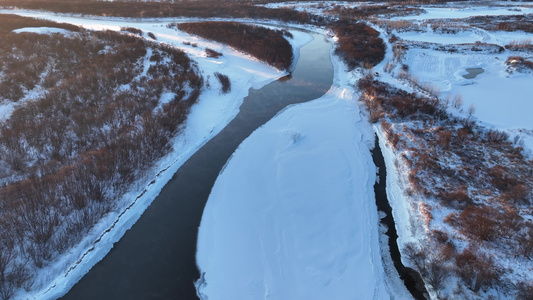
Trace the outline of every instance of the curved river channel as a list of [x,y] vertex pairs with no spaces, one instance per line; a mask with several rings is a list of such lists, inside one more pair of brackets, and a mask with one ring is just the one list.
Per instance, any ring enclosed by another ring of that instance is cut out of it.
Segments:
[[[251,89],[240,108],[238,115],[217,135],[209,141],[181,166],[157,197],[134,225],[114,246],[104,259],[94,266],[62,299],[66,300],[103,299],[198,299],[194,283],[200,277],[195,258],[198,232],[204,207],[217,177],[228,160],[240,144],[256,129],[267,122],[286,106],[319,98],[330,88],[333,80],[333,69],[330,58],[331,44],[320,34],[310,33],[314,40],[301,48],[299,59],[292,74],[269,84],[258,90]],[[421,279],[415,271],[403,266],[396,242],[397,236],[395,230],[388,230],[389,244],[394,265],[415,299],[425,299],[427,295]],[[395,229],[385,190],[385,172],[380,172],[381,184],[376,184],[376,196],[378,208],[388,214],[385,224],[391,229]],[[384,170],[385,164],[377,146],[374,152],[375,163]]]
[[195,259],[198,229],[204,207],[216,178],[227,161],[242,141],[286,106],[319,98],[331,87],[333,75],[333,70],[330,58],[331,45],[322,35],[311,33],[314,40],[301,48],[299,59],[292,74],[269,84],[258,90],[251,89],[240,108],[239,114],[218,134],[193,155],[176,173],[153,202],[134,225],[114,246],[104,259],[94,266],[62,299],[80,300],[85,299],[197,299],[194,283],[199,277]]

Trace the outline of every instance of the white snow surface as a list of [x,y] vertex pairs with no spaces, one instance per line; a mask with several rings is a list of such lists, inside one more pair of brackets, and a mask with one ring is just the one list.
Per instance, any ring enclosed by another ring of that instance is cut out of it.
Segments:
[[[133,27],[143,30],[146,39],[149,31],[157,37],[157,42],[166,43],[182,49],[197,63],[205,79],[209,81],[210,87],[203,91],[197,104],[193,106],[181,134],[173,140],[174,151],[164,157],[155,165],[149,178],[143,178],[131,186],[131,191],[120,198],[116,209],[105,216],[80,243],[42,269],[36,270],[37,274],[34,285],[29,291],[19,290],[13,299],[56,299],[62,296],[111,250],[113,246],[138,219],[181,165],[204,144],[230,122],[239,111],[239,107],[251,88],[259,88],[287,74],[258,61],[254,58],[224,45],[212,42],[166,27],[167,23],[191,21],[191,19],[164,19],[140,20],[117,18],[95,18],[20,10],[0,10],[0,13],[14,13],[19,15],[40,18],[77,25],[90,29],[119,31],[121,27]],[[296,54],[299,48],[311,40],[311,36],[298,30],[290,30],[294,37],[290,41]],[[221,95],[220,84],[213,74],[219,72],[229,76],[232,86],[231,93]],[[224,54],[218,59],[210,58],[205,55],[206,46]],[[11,112],[4,106],[0,111],[8,116]],[[182,42],[189,42],[198,46],[186,45]],[[164,96],[161,101],[166,101]]]
[[203,299],[389,299],[394,295],[404,299],[411,298],[405,287],[385,274],[379,244],[379,223],[373,188],[376,176],[369,148],[373,147],[373,130],[360,113],[356,93],[348,81],[348,74],[339,68],[344,66],[334,58],[335,72],[334,84],[327,94],[317,100],[288,107],[246,139],[235,152],[217,179],[203,213],[198,239],[197,262],[203,277],[197,284],[198,295]]
[[13,30],[13,32],[18,33],[25,32],[29,33],[50,34],[58,33],[61,34],[70,34],[73,32],[68,30],[60,28],[50,27],[25,27],[27,28],[22,28]]
[[491,7],[487,6],[470,6],[464,3],[456,4],[451,2],[448,7],[442,7],[420,6],[420,8],[424,9],[426,12],[419,15],[415,15],[396,17],[391,19],[398,20],[402,19],[407,20],[418,20],[435,19],[466,18],[474,16],[487,16],[508,15],[512,15],[533,13],[533,8],[525,6],[521,8],[520,3],[513,4],[513,8],[509,7],[501,7],[495,6]]
[[[490,128],[507,131],[515,141],[516,145],[524,148],[523,153],[533,159],[533,121],[531,117],[533,106],[533,72],[520,72],[509,69],[505,62],[511,56],[522,56],[526,59],[533,60],[531,52],[506,50],[501,53],[491,53],[487,51],[468,51],[470,47],[459,44],[482,42],[503,47],[512,42],[532,42],[533,34],[524,32],[488,31],[476,27],[465,31],[460,31],[456,34],[443,34],[429,30],[422,32],[394,32],[401,40],[428,43],[429,49],[409,45],[401,64],[408,65],[410,74],[418,78],[421,83],[427,83],[441,92],[440,99],[452,98],[456,95],[461,95],[464,101],[462,108],[458,110],[451,109],[452,113],[466,116],[469,107],[473,106],[475,110],[473,115],[481,124]],[[522,7],[520,12],[499,7],[437,8],[424,7],[429,13],[416,16],[417,20],[436,18],[461,18],[478,15],[498,15],[531,13],[533,9]],[[459,50],[453,53],[431,49],[437,45],[458,45]],[[411,89],[385,73],[379,79],[405,89]],[[469,68],[482,68],[484,72],[471,79],[463,78]],[[383,61],[393,61],[390,56]],[[460,47],[468,50],[463,52]]]

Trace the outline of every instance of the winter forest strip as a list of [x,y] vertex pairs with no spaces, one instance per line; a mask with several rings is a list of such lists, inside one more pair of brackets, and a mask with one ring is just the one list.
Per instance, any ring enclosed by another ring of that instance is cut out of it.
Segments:
[[228,45],[236,49],[247,53],[271,65],[280,70],[288,70],[291,66],[293,59],[293,53],[291,45],[284,37],[291,37],[290,32],[283,30],[273,30],[262,27],[234,22],[200,22],[198,23],[182,23],[178,24],[174,23],[170,25],[188,33],[200,36],[207,39]]
[[[171,150],[170,140],[178,133],[190,107],[199,96],[203,81],[192,61],[181,51],[144,40],[138,37],[108,31],[100,32],[87,31],[80,28],[8,15],[0,15],[2,43],[0,47],[0,101],[14,104],[15,108],[10,117],[0,122],[0,298],[8,299],[18,287],[31,288],[34,268],[41,268],[76,244],[102,216],[115,208],[120,195],[126,192],[133,181],[143,177],[145,171],[158,159]],[[29,26],[54,26],[68,29],[72,33],[58,34],[11,33],[13,29]],[[169,97],[171,101],[160,101]]]

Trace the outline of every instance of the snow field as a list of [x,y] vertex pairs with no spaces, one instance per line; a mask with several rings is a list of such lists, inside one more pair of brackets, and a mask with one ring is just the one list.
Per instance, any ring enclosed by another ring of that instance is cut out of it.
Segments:
[[[522,32],[488,31],[476,28],[454,34],[441,34],[428,30],[424,32],[393,32],[400,38],[406,41],[409,46],[400,64],[406,64],[409,68],[409,74],[419,79],[420,83],[426,83],[440,91],[440,98],[444,100],[460,95],[464,99],[461,109],[449,109],[453,113],[466,116],[470,107],[474,108],[473,116],[486,127],[506,131],[510,134],[516,145],[524,148],[523,153],[533,159],[533,122],[530,116],[533,109],[533,72],[524,72],[510,71],[505,62],[509,56],[522,56],[527,59],[533,59],[532,53],[505,50],[501,53],[491,53],[487,51],[463,51],[451,52],[435,50],[438,45],[454,45],[479,42],[498,45],[502,47],[514,41],[532,41],[533,34]],[[425,8],[428,13],[419,16],[402,18],[421,20],[439,18],[455,18],[482,15],[498,15],[531,13],[532,8],[521,8],[521,12],[511,11],[507,8],[469,7],[471,8]],[[482,68],[484,72],[471,79],[463,78],[469,68]],[[389,78],[388,74],[384,74],[380,79],[400,87],[404,85],[393,78]],[[428,43],[429,48],[409,45],[410,41]],[[398,74],[399,66],[392,72]],[[392,56],[384,60],[392,62]]]
[[[471,105],[475,105],[477,109],[475,115],[480,121],[502,129],[515,128],[532,128],[533,124],[524,109],[532,106],[533,87],[527,83],[532,81],[532,74],[510,73],[506,71],[507,67],[505,61],[510,56],[519,54],[506,51],[501,54],[479,53],[451,53],[428,49],[413,48],[408,50],[403,62],[409,66],[409,72],[414,75],[437,86],[443,93],[441,99],[449,95],[461,94],[465,98],[464,107],[467,108]],[[427,36],[431,36],[435,40],[440,40],[440,44],[455,43],[440,34],[424,33],[419,40],[415,36],[399,34],[401,38],[420,41],[428,41]],[[472,79],[465,79],[466,68],[483,68],[484,72]],[[468,33],[453,35],[463,42],[474,43],[476,39],[470,39]],[[505,32],[492,33],[505,37]],[[498,40],[508,40],[503,37]],[[524,37],[530,36],[524,33]]]

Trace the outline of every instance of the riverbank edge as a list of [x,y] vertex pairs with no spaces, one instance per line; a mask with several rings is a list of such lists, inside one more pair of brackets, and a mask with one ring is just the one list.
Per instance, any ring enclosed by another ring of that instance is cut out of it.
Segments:
[[[250,79],[238,83],[234,82],[232,87],[236,94],[229,104],[230,108],[225,111],[226,117],[210,131],[199,134],[187,134],[189,119],[187,120],[182,132],[172,140],[173,151],[162,158],[155,164],[152,172],[131,185],[131,191],[122,196],[118,202],[120,207],[111,212],[99,221],[80,242],[80,243],[42,269],[37,270],[36,284],[41,287],[26,292],[21,286],[12,299],[57,299],[64,295],[95,265],[106,256],[113,246],[135,223],[177,171],[193,154],[212,138],[218,134],[237,114],[244,99],[248,95],[251,88],[259,88],[289,74],[289,72],[279,72],[276,76],[262,81]],[[302,40],[288,39],[293,47],[294,58],[298,60],[300,48],[312,40],[310,35],[308,40]],[[200,97],[199,102],[211,100],[203,93]],[[320,29],[307,27],[299,29],[312,30],[321,33]],[[124,21],[125,19],[110,18],[106,20]],[[203,113],[196,111],[197,118],[201,118]],[[278,22],[272,22],[271,26],[280,26]],[[197,140],[186,140],[192,136],[196,136]],[[217,95],[212,93],[208,96],[216,99]],[[196,110],[199,105],[195,104],[191,110]]]
[[[401,175],[396,165],[399,162],[397,157],[390,145],[383,130],[379,124],[374,124],[373,127],[381,152],[383,156],[386,170],[386,191],[388,202],[392,209],[392,215],[398,237],[397,242],[400,254],[401,263],[406,267],[412,267],[411,263],[405,259],[405,256],[402,251],[407,243],[414,242],[418,242],[425,238],[425,234],[420,214],[417,214],[418,209],[416,207],[415,199],[413,199],[406,194],[406,189],[407,183],[406,178]],[[388,250],[388,237],[386,236],[382,246]],[[429,294],[429,298],[433,299],[433,295],[431,290],[426,290]],[[389,252],[388,260],[393,263]],[[390,266],[398,273],[394,265]]]

